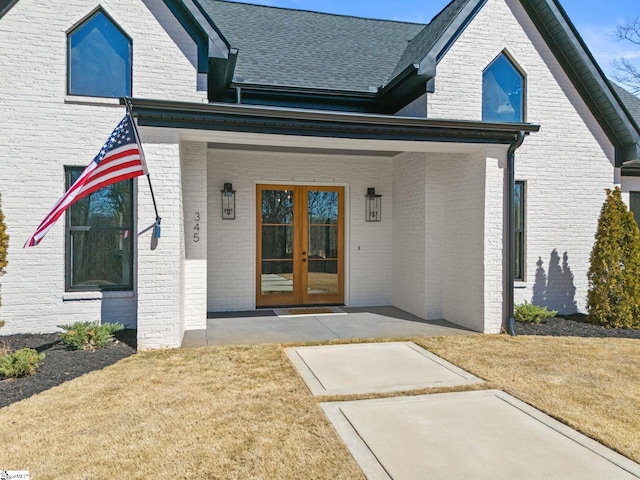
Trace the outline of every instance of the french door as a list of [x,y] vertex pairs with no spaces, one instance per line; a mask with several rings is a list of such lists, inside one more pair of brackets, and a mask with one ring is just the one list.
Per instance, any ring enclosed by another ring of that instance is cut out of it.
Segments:
[[257,185],[256,199],[257,225],[257,255],[256,306],[281,306],[331,304],[341,304],[344,300],[343,270],[344,256],[344,188],[328,186],[276,185]]

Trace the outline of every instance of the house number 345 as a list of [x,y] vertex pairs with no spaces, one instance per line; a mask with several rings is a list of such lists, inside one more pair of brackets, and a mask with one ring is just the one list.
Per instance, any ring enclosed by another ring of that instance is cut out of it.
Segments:
[[199,232],[200,234],[200,224],[199,226],[200,218],[200,213],[195,211],[194,218],[195,223],[193,229],[195,231],[193,234],[193,242],[196,243],[200,241]]

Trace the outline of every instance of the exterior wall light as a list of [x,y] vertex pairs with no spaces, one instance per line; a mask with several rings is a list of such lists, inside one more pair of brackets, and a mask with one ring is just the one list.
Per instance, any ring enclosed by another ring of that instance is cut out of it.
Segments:
[[365,220],[368,222],[381,222],[381,195],[375,193],[375,188],[370,187],[367,188],[366,201],[366,205]]
[[222,219],[231,220],[236,219],[235,206],[235,190],[233,190],[232,183],[224,183],[224,189],[221,191],[222,195]]

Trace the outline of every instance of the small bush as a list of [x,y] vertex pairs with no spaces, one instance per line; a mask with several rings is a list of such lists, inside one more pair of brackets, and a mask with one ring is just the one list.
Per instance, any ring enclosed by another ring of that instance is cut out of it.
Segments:
[[549,311],[546,307],[542,307],[530,304],[525,301],[523,304],[517,305],[515,306],[514,317],[518,322],[525,323],[540,324],[543,319],[556,317],[557,311]]
[[59,326],[65,331],[59,334],[60,338],[66,345],[79,350],[93,350],[106,347],[111,341],[114,333],[123,329],[123,325],[116,323],[108,323],[100,324],[97,322],[90,322],[76,322],[72,324]]
[[0,357],[0,373],[7,377],[13,377],[13,378],[31,375],[35,373],[40,363],[45,357],[44,353],[39,354],[36,350],[28,348],[24,348],[14,352],[13,354],[7,355]]

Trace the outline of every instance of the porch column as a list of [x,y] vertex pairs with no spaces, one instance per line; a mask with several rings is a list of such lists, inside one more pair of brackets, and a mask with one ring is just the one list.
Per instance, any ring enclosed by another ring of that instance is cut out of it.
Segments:
[[487,146],[485,185],[484,255],[484,333],[500,333],[505,317],[505,280],[508,246],[506,242],[507,212],[505,201],[506,179],[507,146]]
[[[183,211],[184,227],[185,257],[184,306],[185,330],[200,329],[206,329],[207,313],[207,142],[181,142],[180,151],[182,170]],[[218,193],[213,190],[212,194]]]
[[153,225],[155,221],[155,214],[148,185],[146,179],[138,181],[137,257],[137,313],[138,349],[174,348],[180,346],[184,329],[183,311],[184,246],[179,148],[177,135],[158,129],[140,129],[142,144],[151,177],[159,213],[162,219],[160,239],[153,237]]

